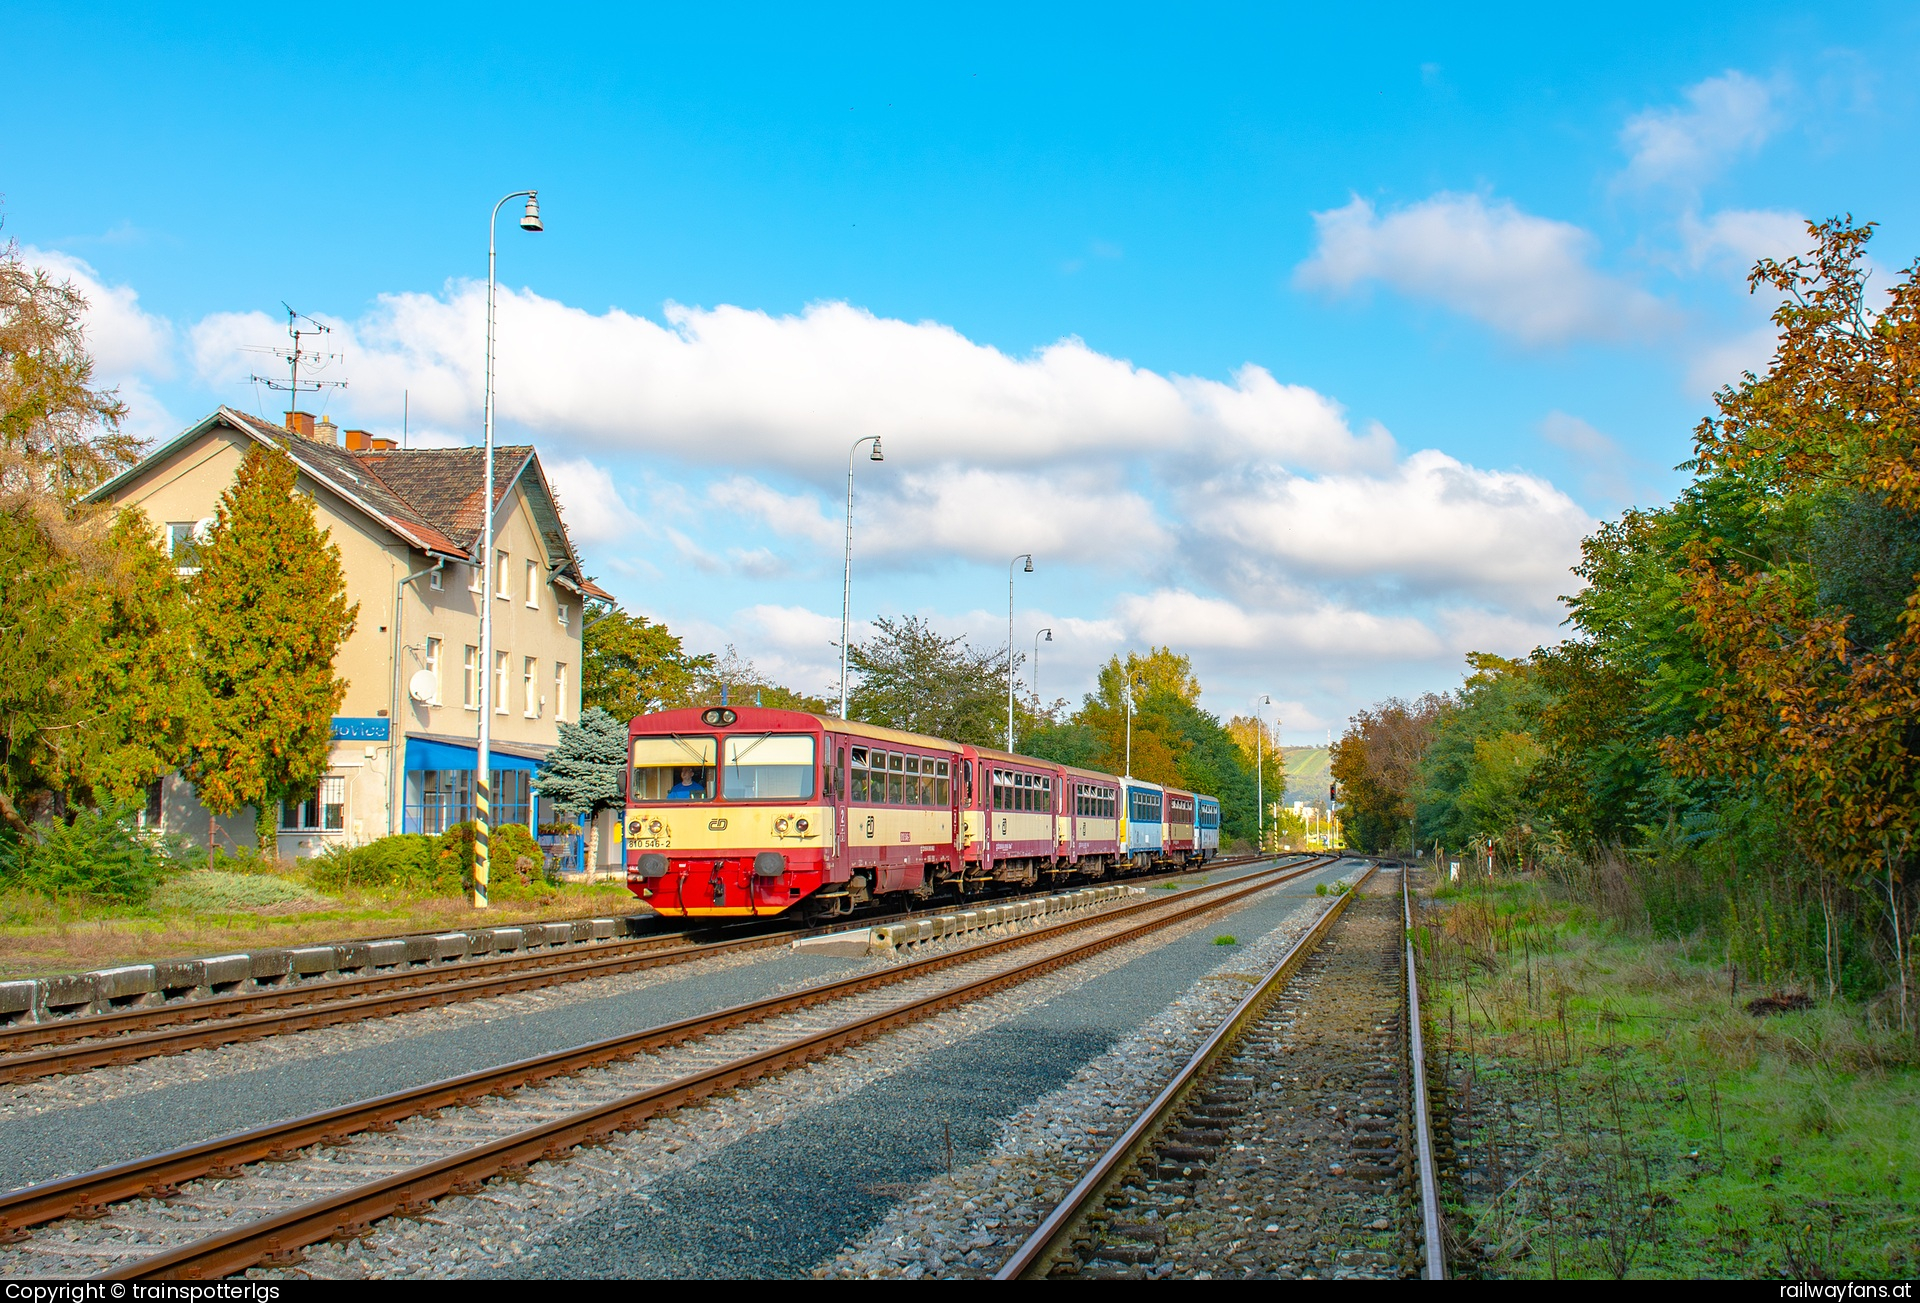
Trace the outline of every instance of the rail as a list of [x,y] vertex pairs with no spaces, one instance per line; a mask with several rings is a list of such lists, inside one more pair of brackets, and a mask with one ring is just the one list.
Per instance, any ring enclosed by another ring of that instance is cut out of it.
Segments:
[[1044,1278],[1054,1265],[1069,1255],[1088,1215],[1151,1147],[1168,1120],[1176,1116],[1207,1070],[1235,1042],[1246,1025],[1258,1016],[1330,931],[1359,887],[1371,877],[1377,867],[1371,864],[1349,891],[1340,894],[1192,1055],[1188,1062],[1070,1191],[996,1273],[995,1280]]
[[[181,1183],[209,1175],[229,1176],[245,1163],[284,1158],[311,1144],[341,1144],[358,1131],[385,1130],[399,1120],[444,1107],[473,1104],[483,1098],[822,1003],[892,985],[942,969],[1157,909],[1167,912],[1121,932],[948,991],[938,993],[831,1031],[865,1028],[860,1038],[902,1021],[912,1021],[946,1006],[956,991],[971,998],[1230,903],[1323,868],[1333,857],[1318,857],[1311,863],[1274,868],[1170,900],[1148,900],[828,983],[367,1100],[80,1175],[0,1194],[0,1242],[18,1238],[27,1228],[66,1216],[89,1216],[114,1201],[174,1191]],[[763,1054],[629,1098],[615,1117],[639,1120],[771,1070]],[[794,1043],[814,1046],[812,1052],[825,1052],[818,1036]],[[452,1188],[451,1182],[419,1197],[429,1199]],[[260,1256],[282,1251],[264,1247]]]
[[1438,1192],[1432,1148],[1420,1003],[1411,907],[1410,868],[1402,867],[1403,913],[1406,932],[1405,953],[1407,988],[1410,1074],[1413,1086],[1416,1138],[1416,1154],[1428,1280],[1446,1279],[1445,1253],[1438,1207]]

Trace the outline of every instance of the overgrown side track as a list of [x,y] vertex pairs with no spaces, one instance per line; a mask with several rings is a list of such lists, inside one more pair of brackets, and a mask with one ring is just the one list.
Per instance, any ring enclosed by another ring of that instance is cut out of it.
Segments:
[[[393,1015],[426,1008],[680,964],[722,955],[783,946],[798,938],[823,934],[836,928],[784,929],[736,939],[689,942],[681,935],[605,942],[582,958],[579,951],[518,955],[333,980],[323,983],[0,1029],[0,1084],[141,1061],[145,1059]],[[897,921],[943,910],[925,910],[856,921],[861,925]],[[1129,880],[1142,883],[1183,875],[1168,874]],[[1240,862],[1215,860],[1209,869],[1231,867]]]
[[1356,892],[1337,899],[1207,1040],[1184,1068],[1000,1269],[999,1278],[1132,1278],[1339,1275],[1393,1277],[1419,1274],[1420,1201],[1415,1198],[1420,1100],[1404,1034],[1417,993],[1405,980],[1404,883],[1394,881],[1392,894]]
[[[307,1146],[346,1147],[356,1133],[390,1131],[402,1119],[481,1101],[490,1095],[509,1096],[519,1088],[648,1055],[687,1042],[816,1006],[842,1001],[945,969],[1145,915],[1145,920],[1081,944],[791,1043],[783,1041],[766,1050],[581,1113],[568,1112],[554,1127],[541,1128],[535,1158],[624,1129],[667,1109],[810,1058],[1147,933],[1217,909],[1323,866],[1329,856],[1305,864],[1267,870],[1177,898],[1145,901],[772,998],[437,1083],[0,1196],[0,1241],[19,1238],[31,1226],[63,1217],[97,1217],[115,1201],[143,1197],[171,1198],[190,1180],[236,1176],[246,1163],[291,1159]],[[380,1217],[511,1168],[533,1141],[515,1142],[454,1163],[447,1181],[437,1182],[438,1170],[403,1173],[406,1198],[387,1205],[378,1197],[300,1244],[364,1223],[363,1213]],[[252,1260],[281,1251],[258,1240]]]

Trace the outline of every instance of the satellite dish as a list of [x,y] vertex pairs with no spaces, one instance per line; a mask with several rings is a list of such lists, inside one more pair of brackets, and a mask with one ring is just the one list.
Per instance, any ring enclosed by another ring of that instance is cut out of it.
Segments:
[[196,522],[193,532],[195,541],[199,543],[205,543],[210,541],[217,522],[216,517],[207,517]]
[[430,670],[422,669],[415,672],[410,678],[408,690],[410,698],[416,703],[429,704],[435,700],[438,685],[436,677]]

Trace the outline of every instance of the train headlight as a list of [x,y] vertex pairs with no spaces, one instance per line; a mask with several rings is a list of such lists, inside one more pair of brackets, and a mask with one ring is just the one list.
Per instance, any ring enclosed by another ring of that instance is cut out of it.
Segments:
[[774,822],[774,830],[777,836],[786,836],[792,825],[792,819],[787,816],[779,816]]
[[627,829],[629,835],[638,836],[643,832],[643,826],[640,820],[636,819],[629,822]]
[[795,827],[799,833],[804,834],[809,830],[809,821],[803,817],[796,820]]
[[648,826],[648,830],[651,834],[658,835],[662,829],[662,822],[656,819],[651,821]]

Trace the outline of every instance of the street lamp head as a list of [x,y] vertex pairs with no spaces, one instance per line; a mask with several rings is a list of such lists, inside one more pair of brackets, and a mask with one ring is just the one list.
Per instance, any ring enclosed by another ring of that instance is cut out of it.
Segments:
[[870,460],[874,462],[883,462],[884,458],[880,436],[875,436],[873,440],[873,446],[870,456]]
[[1053,635],[1052,631],[1050,628],[1043,630],[1044,636],[1044,640],[1049,642],[1053,640]]
[[524,212],[519,222],[520,227],[524,230],[531,232],[540,232],[544,230],[543,222],[539,211],[537,199],[537,192],[531,192],[528,196]]
[[1031,554],[1026,554],[1025,559],[1024,572],[1028,573],[1032,573],[1034,569],[1033,559]]

